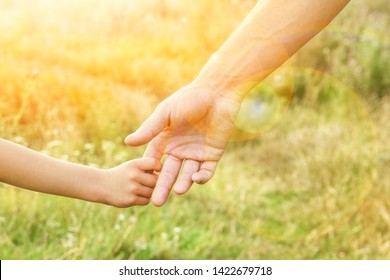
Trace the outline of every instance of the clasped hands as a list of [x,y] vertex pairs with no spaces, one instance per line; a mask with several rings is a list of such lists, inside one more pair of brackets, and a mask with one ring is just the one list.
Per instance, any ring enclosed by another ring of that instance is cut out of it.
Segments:
[[193,183],[203,184],[209,181],[214,174],[218,163],[222,156],[234,127],[234,118],[239,110],[240,102],[227,93],[220,94],[218,90],[207,87],[190,84],[175,93],[160,103],[152,113],[135,132],[126,137],[125,143],[130,146],[140,146],[148,143],[144,156],[161,160],[165,154],[166,159],[161,170],[151,198],[152,203],[156,206],[162,206],[166,201],[173,187],[176,194],[184,194],[190,189]]

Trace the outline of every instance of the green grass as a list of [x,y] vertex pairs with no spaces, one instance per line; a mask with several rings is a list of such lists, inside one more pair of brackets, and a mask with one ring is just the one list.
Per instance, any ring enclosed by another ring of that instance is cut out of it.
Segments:
[[[243,111],[239,126],[252,134],[239,133],[237,139],[247,139],[230,143],[213,180],[204,186],[195,186],[184,196],[172,195],[164,208],[150,206],[121,209],[21,190],[7,185],[0,185],[0,259],[390,259],[390,180],[388,169],[390,162],[390,82],[388,72],[390,68],[389,38],[386,34],[390,21],[389,1],[356,0],[323,32],[293,58],[288,72],[283,69],[272,76],[246,102],[245,108],[253,108],[258,98],[269,101],[275,111],[265,120],[254,120]],[[187,1],[132,1],[132,5],[122,1],[63,1],[35,0],[28,4],[15,0],[0,0],[0,136],[61,159],[108,168],[142,155],[144,148],[128,148],[123,143],[124,137],[136,128],[150,114],[157,103],[193,78],[207,59],[252,7],[256,1]],[[285,106],[291,94],[295,95],[289,107]]]

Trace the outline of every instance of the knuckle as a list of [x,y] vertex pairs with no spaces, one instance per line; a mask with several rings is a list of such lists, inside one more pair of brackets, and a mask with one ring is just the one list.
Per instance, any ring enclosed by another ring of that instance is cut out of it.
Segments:
[[149,157],[145,158],[145,163],[149,164],[151,168],[155,170],[159,168],[160,165],[161,167],[161,162],[157,159],[152,157]]
[[133,172],[129,172],[128,177],[129,175],[129,179],[133,181],[137,181],[139,179],[139,175],[138,172],[132,171]]
[[153,158],[153,159],[152,163],[154,167],[156,170],[161,169],[162,164],[161,163],[158,159]]
[[136,204],[137,201],[137,197],[135,196],[130,196],[127,200],[128,204],[132,205]]
[[133,195],[135,193],[139,190],[139,186],[135,185],[131,185],[129,189],[129,195]]

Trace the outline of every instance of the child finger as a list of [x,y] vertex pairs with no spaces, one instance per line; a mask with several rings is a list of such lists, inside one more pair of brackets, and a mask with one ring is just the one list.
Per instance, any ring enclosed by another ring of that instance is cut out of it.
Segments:
[[145,157],[137,160],[137,167],[142,170],[147,171],[160,171],[162,167],[162,165],[161,161],[155,158],[149,157]]
[[151,188],[146,186],[142,186],[140,187],[139,187],[136,193],[136,195],[142,197],[146,198],[150,198],[153,192],[153,188]]
[[135,200],[135,205],[148,205],[150,202],[150,198],[142,197],[143,196],[138,196]]
[[141,184],[151,188],[154,188],[156,184],[158,177],[156,174],[152,174],[144,172],[143,173],[139,175],[138,183],[139,182]]

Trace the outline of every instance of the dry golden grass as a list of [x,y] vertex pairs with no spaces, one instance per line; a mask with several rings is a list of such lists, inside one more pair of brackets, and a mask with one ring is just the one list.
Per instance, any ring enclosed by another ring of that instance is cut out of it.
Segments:
[[[161,210],[151,206],[123,210],[79,201],[33,193],[7,186],[0,186],[0,259],[224,259],[390,259],[390,180],[388,169],[390,162],[390,117],[389,38],[385,36],[390,22],[388,1],[355,0],[330,27],[307,46],[292,60],[293,79],[287,83],[293,87],[294,97],[290,106],[272,128],[255,139],[231,144],[220,165],[214,180],[204,187],[194,186],[188,195],[181,197],[173,196]],[[110,167],[142,154],[143,148],[131,149],[123,145],[123,138],[147,117],[158,102],[193,79],[207,59],[213,53],[256,2],[252,0],[186,1],[161,0],[99,1],[0,0],[0,136],[63,159],[104,167]],[[269,83],[271,90],[283,88],[271,79]],[[249,127],[256,128],[256,120]]]

